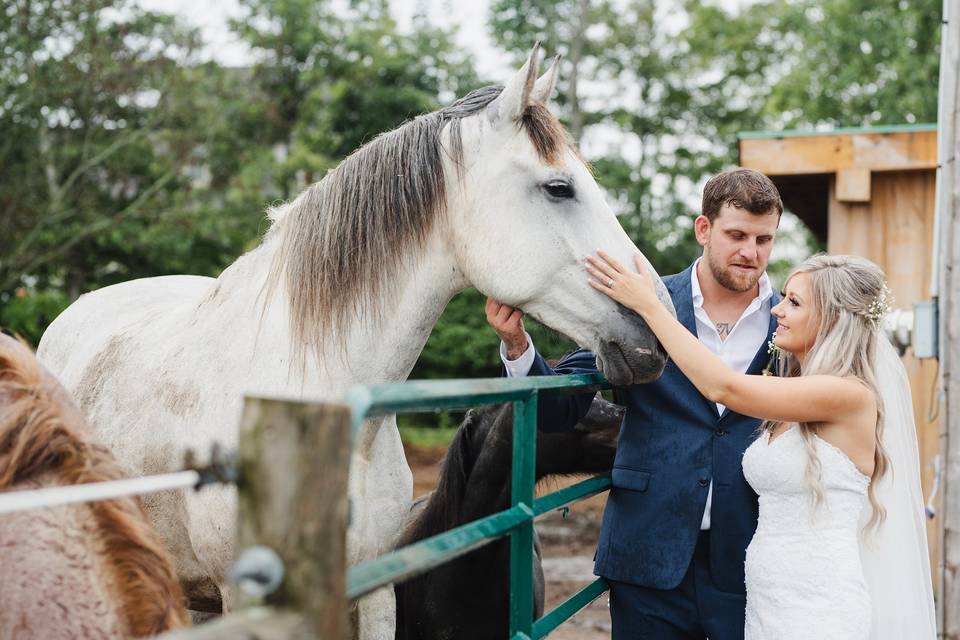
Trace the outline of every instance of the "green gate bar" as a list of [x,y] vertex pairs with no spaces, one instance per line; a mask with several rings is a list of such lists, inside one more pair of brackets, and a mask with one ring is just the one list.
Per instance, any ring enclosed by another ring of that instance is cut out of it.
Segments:
[[539,392],[570,393],[606,389],[610,386],[600,374],[579,375],[468,380],[424,381],[356,387],[347,398],[351,410],[354,437],[366,418],[390,413],[465,408],[476,405],[513,401],[514,407],[513,457],[511,508],[421,541],[349,568],[347,574],[347,596],[352,600],[383,586],[410,578],[507,535],[511,544],[509,640],[536,640],[543,637],[607,590],[605,580],[598,579],[538,620],[533,621],[533,521],[536,516],[606,490],[610,485],[609,474],[595,477],[534,500],[537,406]]
[[532,635],[533,591],[533,512],[536,454],[537,392],[533,391],[526,399],[514,402],[514,421],[511,502],[513,508],[527,506],[531,507],[531,516],[510,533],[510,638],[528,638]]
[[456,380],[412,381],[394,384],[369,385],[354,387],[348,395],[346,402],[352,413],[353,430],[355,435],[366,418],[392,413],[462,409],[478,405],[499,403],[526,399],[534,391],[563,393],[597,391],[610,388],[609,383],[599,374],[579,374],[563,376],[532,376],[521,378],[464,379]]
[[[354,599],[387,584],[411,578],[472,550],[479,548],[511,531],[530,514],[526,509],[511,508],[420,541],[386,554],[374,560],[356,565],[348,569],[348,598]],[[579,500],[590,497],[608,489],[610,485],[609,473],[580,482],[534,501],[533,516],[537,516]]]

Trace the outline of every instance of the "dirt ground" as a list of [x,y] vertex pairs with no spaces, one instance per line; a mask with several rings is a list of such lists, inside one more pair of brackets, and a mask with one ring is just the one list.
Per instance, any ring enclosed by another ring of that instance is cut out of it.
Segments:
[[[592,573],[593,556],[598,536],[601,516],[606,493],[572,505],[565,518],[560,512],[551,512],[538,519],[535,526],[541,542],[546,588],[546,611],[551,610],[595,579]],[[611,635],[606,593],[548,636],[552,640],[608,640]],[[443,447],[417,447],[404,444],[414,481],[414,498],[432,491],[437,482],[441,460],[445,452]],[[584,478],[571,478],[549,482],[540,488],[542,493],[548,493],[577,482]]]

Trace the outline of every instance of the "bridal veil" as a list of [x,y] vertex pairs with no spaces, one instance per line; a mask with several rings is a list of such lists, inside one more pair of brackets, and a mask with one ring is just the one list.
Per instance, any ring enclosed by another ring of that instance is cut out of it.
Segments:
[[[878,530],[862,531],[860,544],[861,558],[873,610],[870,640],[901,640],[905,638],[931,640],[936,639],[936,626],[923,500],[921,488],[918,448],[909,383],[905,369],[897,353],[881,331],[877,334],[876,372],[879,391],[885,410],[883,441],[891,463],[889,472],[877,482],[876,493],[878,500],[886,508],[886,518]],[[861,518],[861,525],[867,524],[871,509],[865,508]]]

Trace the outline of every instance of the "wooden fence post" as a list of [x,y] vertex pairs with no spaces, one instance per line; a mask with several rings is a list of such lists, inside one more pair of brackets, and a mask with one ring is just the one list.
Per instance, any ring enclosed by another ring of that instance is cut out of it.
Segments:
[[342,405],[312,404],[246,397],[240,428],[238,463],[240,472],[238,525],[236,551],[238,557],[257,544],[273,549],[283,562],[284,576],[278,589],[261,598],[245,595],[235,588],[237,613],[188,631],[163,637],[169,640],[214,640],[248,638],[284,640],[299,639],[341,640],[349,637],[346,591],[347,476],[351,449],[349,410]]
[[938,151],[941,162],[940,172],[941,182],[939,231],[940,235],[940,262],[938,287],[940,315],[940,366],[942,378],[941,431],[941,450],[943,458],[941,485],[941,556],[938,585],[938,623],[941,639],[960,640],[960,216],[960,161],[957,157],[958,148],[957,73],[960,62],[960,0],[943,0],[945,24],[941,36],[945,44],[941,54],[940,115],[941,141],[945,148]]

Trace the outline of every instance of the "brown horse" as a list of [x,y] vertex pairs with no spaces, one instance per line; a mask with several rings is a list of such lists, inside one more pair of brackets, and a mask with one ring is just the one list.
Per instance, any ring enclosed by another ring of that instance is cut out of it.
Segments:
[[[145,515],[139,499],[123,498],[0,515],[0,639],[128,638],[149,636],[189,624],[182,591],[167,553]],[[40,366],[28,348],[0,333],[0,492],[120,479],[123,475],[107,449],[91,441],[83,416],[60,384]]]

